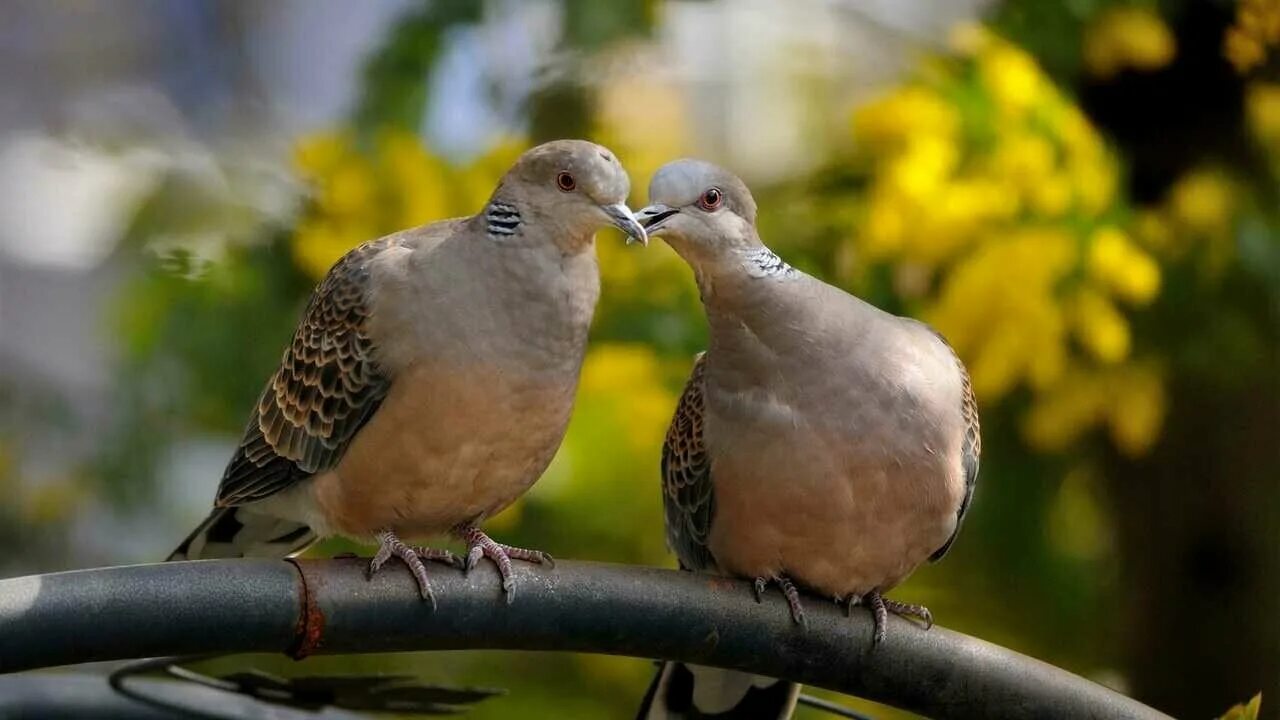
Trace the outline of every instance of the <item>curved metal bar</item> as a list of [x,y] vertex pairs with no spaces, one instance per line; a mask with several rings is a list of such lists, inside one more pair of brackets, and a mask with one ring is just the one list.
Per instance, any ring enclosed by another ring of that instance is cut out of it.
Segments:
[[503,600],[495,570],[487,563],[468,575],[442,565],[430,567],[439,609],[422,602],[410,575],[393,566],[366,581],[364,559],[314,561],[205,561],[97,569],[0,581],[0,673],[91,661],[164,655],[247,652],[340,653],[470,649],[501,649],[569,651],[668,659],[743,670],[848,693],[938,718],[1167,718],[1163,714],[1094,683],[1034,659],[940,627],[927,630],[892,616],[887,640],[872,650],[872,622],[864,611],[847,618],[834,604],[807,599],[808,629],[793,624],[782,597],[771,595],[757,605],[747,582],[666,570],[565,561],[550,569],[518,563],[514,603]]

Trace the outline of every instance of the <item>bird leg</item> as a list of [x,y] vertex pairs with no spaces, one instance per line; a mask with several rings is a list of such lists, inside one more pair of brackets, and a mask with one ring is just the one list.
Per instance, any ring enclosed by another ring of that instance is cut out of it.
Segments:
[[498,568],[502,581],[502,586],[508,603],[512,602],[515,590],[512,563],[512,559],[548,565],[554,567],[554,559],[546,552],[515,547],[496,542],[474,525],[467,524],[458,527],[457,534],[468,544],[468,552],[464,568],[469,571],[477,565],[482,557],[489,557]]
[[413,546],[412,549],[421,559],[444,563],[458,570],[465,570],[466,566],[465,559],[446,549],[433,548],[422,546]]
[[919,619],[925,623],[925,629],[931,628],[933,624],[932,615],[926,606],[900,602],[884,598],[878,590],[873,590],[862,598],[862,604],[867,605],[873,614],[875,629],[873,639],[873,646],[880,644],[886,637],[887,614],[891,612],[905,618],[914,617]]
[[422,599],[431,601],[433,611],[438,606],[429,582],[423,560],[439,561],[457,565],[461,562],[454,554],[447,550],[411,547],[398,538],[390,529],[378,533],[379,548],[369,565],[366,576],[371,578],[393,557],[401,558],[416,580]]
[[798,590],[791,580],[782,574],[771,578],[757,577],[754,581],[754,590],[756,603],[762,602],[762,596],[770,582],[777,584],[788,603],[793,621],[797,624],[807,627],[805,616]]

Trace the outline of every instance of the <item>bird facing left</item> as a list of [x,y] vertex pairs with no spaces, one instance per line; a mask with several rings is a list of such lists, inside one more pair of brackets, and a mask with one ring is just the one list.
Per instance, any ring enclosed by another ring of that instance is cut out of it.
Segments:
[[[542,474],[563,439],[575,394],[600,284],[593,236],[609,224],[644,243],[647,235],[625,204],[631,183],[612,152],[587,141],[561,139],[527,150],[503,177],[485,207],[475,216],[432,223],[365,243],[340,258],[314,292],[288,348],[252,410],[244,435],[222,478],[212,513],[167,559],[289,556],[325,536],[339,535],[379,544],[369,574],[397,557],[412,571],[423,598],[435,602],[424,561],[438,560],[472,568],[485,556],[497,564],[508,601],[513,597],[511,560],[550,561],[547,554],[497,543],[479,525],[523,494]],[[403,538],[426,538],[454,534],[469,547],[465,561],[445,550],[409,546]]]

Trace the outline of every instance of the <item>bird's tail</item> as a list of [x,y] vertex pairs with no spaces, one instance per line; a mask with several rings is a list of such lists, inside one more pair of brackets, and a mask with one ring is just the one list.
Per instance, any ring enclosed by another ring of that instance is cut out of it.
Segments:
[[316,534],[305,524],[280,519],[252,511],[248,506],[217,508],[168,556],[167,561],[246,557],[275,558],[287,557],[298,553],[317,540]]
[[636,720],[691,720],[697,718],[713,718],[719,720],[788,720],[795,709],[800,689],[798,684],[751,674],[672,662],[662,664],[643,701]]

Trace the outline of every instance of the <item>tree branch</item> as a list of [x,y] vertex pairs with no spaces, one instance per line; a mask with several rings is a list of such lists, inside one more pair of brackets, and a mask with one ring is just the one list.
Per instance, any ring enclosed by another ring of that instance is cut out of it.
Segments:
[[549,569],[518,563],[514,603],[505,603],[489,562],[467,575],[443,565],[429,567],[439,609],[421,601],[411,576],[394,563],[369,581],[363,559],[289,561],[249,560],[170,563],[68,572],[0,581],[0,673],[91,661],[170,655],[253,652],[346,653],[472,649],[553,650],[661,658],[748,671],[860,696],[936,718],[1165,718],[1162,714],[1089,681],[1026,656],[938,627],[928,631],[891,616],[887,642],[871,649],[872,624],[867,613],[857,610],[849,618],[832,603],[806,599],[807,630],[793,624],[782,597],[772,594],[757,605],[746,582],[658,569],[563,561]]

